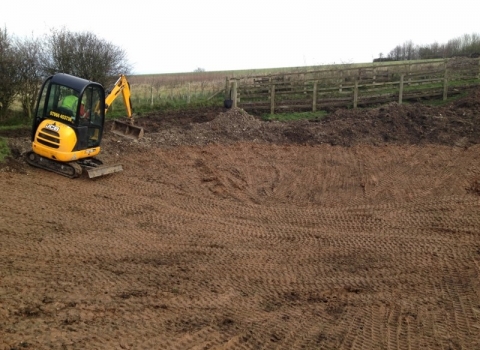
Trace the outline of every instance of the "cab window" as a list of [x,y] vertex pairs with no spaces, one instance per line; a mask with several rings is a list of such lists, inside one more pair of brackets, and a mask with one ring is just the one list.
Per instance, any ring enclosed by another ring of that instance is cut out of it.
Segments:
[[102,102],[102,96],[101,92],[99,88],[95,86],[88,86],[84,91],[81,99],[81,103],[79,109],[80,125],[103,126],[103,118],[104,112],[101,110],[104,109],[104,105]]
[[46,117],[50,117],[60,119],[65,122],[75,123],[75,118],[77,114],[77,110],[79,106],[78,101],[78,92],[70,88],[56,84],[52,84],[50,87],[49,101],[48,102],[46,111],[47,111]]

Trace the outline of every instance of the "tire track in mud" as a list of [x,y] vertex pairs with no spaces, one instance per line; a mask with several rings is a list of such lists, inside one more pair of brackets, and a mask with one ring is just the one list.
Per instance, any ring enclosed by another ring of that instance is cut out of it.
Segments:
[[[0,316],[8,317],[7,345],[19,345],[19,332],[36,348],[58,347],[111,349],[144,347],[174,349],[217,346],[227,349],[285,349],[308,348],[363,349],[406,349],[457,346],[474,350],[480,340],[478,283],[480,252],[480,199],[464,190],[478,170],[478,147],[461,151],[444,147],[386,147],[277,146],[238,144],[229,146],[185,147],[124,155],[125,172],[95,180],[83,178],[72,181],[35,169],[28,175],[1,174],[0,191],[11,189],[11,201],[0,202],[0,211],[6,214],[0,230],[2,236],[0,256],[2,285],[0,289]],[[47,330],[59,336],[36,341],[35,334]]]

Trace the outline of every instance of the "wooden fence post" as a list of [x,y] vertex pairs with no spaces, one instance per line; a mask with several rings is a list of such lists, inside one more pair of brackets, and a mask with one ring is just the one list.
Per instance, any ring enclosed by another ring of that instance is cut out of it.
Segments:
[[353,103],[353,108],[357,108],[358,102],[358,77],[356,77],[355,80],[354,86]]
[[341,70],[340,73],[340,79],[339,92],[342,92],[343,83],[344,79],[343,74],[343,70]]
[[408,84],[410,87],[411,83],[411,75],[412,65],[410,62],[408,65]]
[[232,93],[233,105],[232,105],[235,109],[237,106],[237,80],[234,80],[232,84],[233,85],[232,89]]
[[313,89],[313,93],[312,110],[314,112],[316,112],[317,108],[317,91],[318,81],[314,81]]
[[271,102],[270,110],[270,114],[273,115],[275,110],[275,84],[272,84],[271,87],[271,94],[270,98]]
[[477,79],[480,79],[480,58],[477,58],[477,63],[479,67],[478,72]]
[[402,104],[403,97],[404,81],[405,73],[401,74],[399,88],[399,98],[398,103],[401,104]]
[[443,95],[443,99],[444,101],[447,100],[448,90],[448,71],[446,67],[445,70],[444,78]]
[[230,80],[227,76],[226,78],[225,89],[225,94],[224,99],[226,100],[231,99],[231,87]]
[[150,88],[151,92],[150,90],[151,96],[151,101],[150,105],[152,108],[154,103],[153,90],[153,85],[151,85]]

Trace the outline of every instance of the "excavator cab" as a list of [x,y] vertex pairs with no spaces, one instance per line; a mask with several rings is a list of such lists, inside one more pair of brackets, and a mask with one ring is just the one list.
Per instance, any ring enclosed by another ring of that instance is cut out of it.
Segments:
[[[59,74],[49,77],[43,84],[37,106],[32,129],[32,140],[34,148],[41,149],[48,148],[48,155],[51,155],[52,149],[59,153],[65,153],[69,154],[100,146],[105,120],[105,93],[103,88],[100,84],[66,74]],[[55,138],[61,127],[65,133],[63,138]],[[36,133],[42,124],[44,133]],[[76,158],[84,158],[78,154]],[[71,160],[66,157],[64,161]],[[59,159],[57,154],[54,159]]]

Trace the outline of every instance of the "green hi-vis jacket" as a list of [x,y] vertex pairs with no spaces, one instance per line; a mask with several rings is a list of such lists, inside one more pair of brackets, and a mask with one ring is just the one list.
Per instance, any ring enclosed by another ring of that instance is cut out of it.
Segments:
[[76,96],[72,95],[69,95],[65,97],[62,102],[62,107],[68,108],[69,109],[75,114],[78,102],[78,98]]

